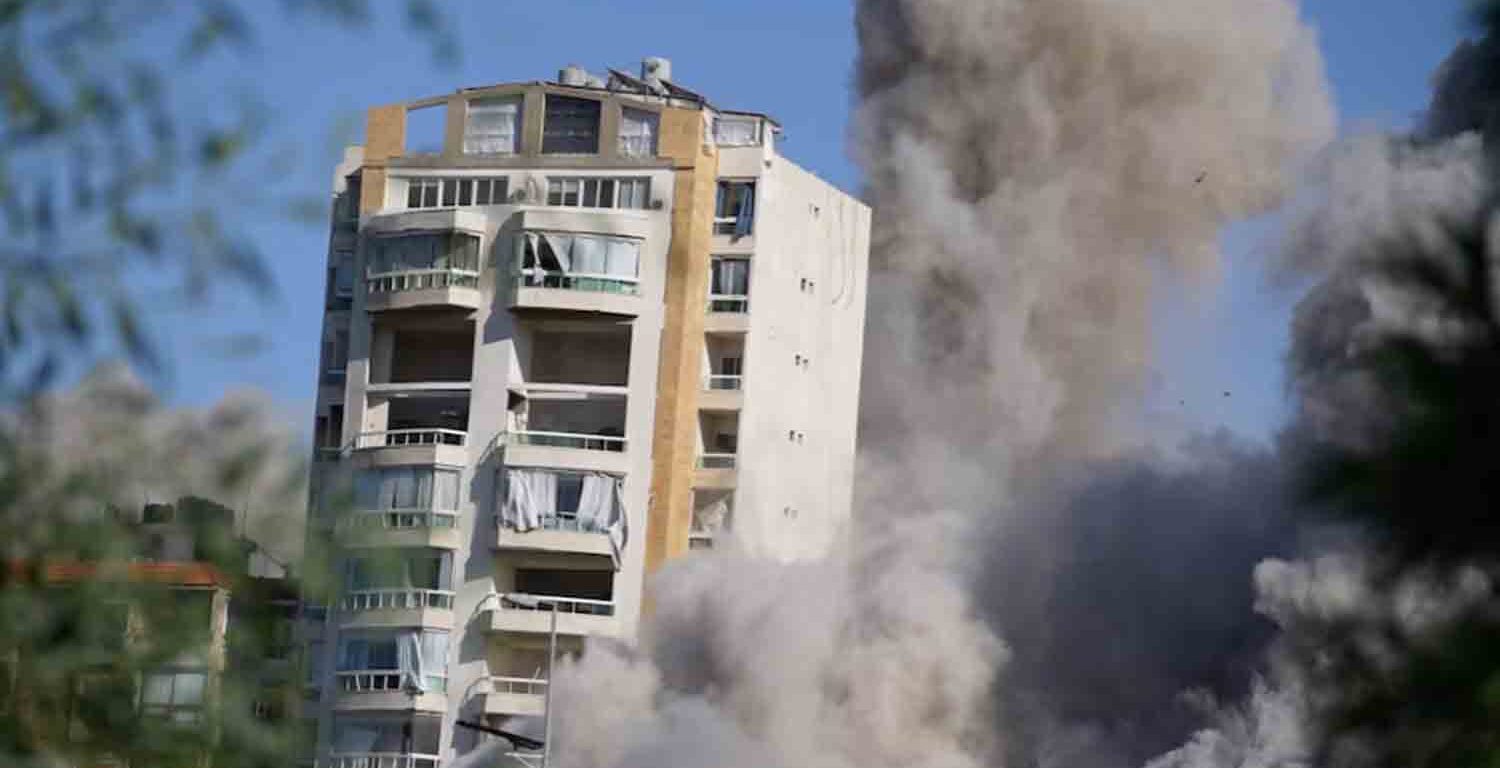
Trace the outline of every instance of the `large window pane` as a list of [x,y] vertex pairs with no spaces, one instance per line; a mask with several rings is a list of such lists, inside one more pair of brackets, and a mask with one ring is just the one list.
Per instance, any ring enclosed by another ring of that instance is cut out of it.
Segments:
[[519,96],[499,99],[476,99],[468,101],[462,150],[467,154],[513,154],[517,152],[521,107]]
[[547,95],[545,108],[542,152],[549,154],[597,154],[599,150],[600,101],[552,95]]
[[621,155],[631,157],[648,157],[655,156],[657,150],[656,141],[658,130],[658,115],[654,112],[624,108],[622,112],[618,150]]

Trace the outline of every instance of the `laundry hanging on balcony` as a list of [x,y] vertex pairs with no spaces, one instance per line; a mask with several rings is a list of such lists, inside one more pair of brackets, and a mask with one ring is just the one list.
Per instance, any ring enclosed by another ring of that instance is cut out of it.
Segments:
[[[623,502],[623,479],[603,473],[561,473],[545,470],[516,468],[508,470],[506,476],[506,494],[501,516],[503,525],[518,532],[526,532],[539,529],[568,529],[588,533],[605,533],[609,538],[617,570],[622,552],[628,540],[628,519]],[[559,479],[564,474],[571,484],[581,477],[581,488],[575,485],[576,495],[559,493]]]

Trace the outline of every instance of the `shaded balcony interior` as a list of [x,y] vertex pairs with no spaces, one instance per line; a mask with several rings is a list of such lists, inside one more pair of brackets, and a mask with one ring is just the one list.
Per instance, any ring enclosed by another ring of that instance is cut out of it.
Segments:
[[[427,607],[450,608],[453,588],[453,555],[452,551],[423,548],[393,548],[349,558],[344,561],[344,580],[345,610],[356,610],[382,608],[416,608]],[[440,593],[437,600],[423,598],[412,605],[398,604],[370,604],[366,597],[380,593]]]
[[641,241],[633,238],[600,235],[526,231],[516,238],[520,285],[529,288],[545,288],[634,295],[639,294],[639,268]]
[[733,514],[733,490],[712,490],[698,489],[693,492],[693,514],[689,535],[689,548],[693,550],[713,549],[716,540],[731,529]]
[[440,755],[441,717],[393,715],[388,717],[372,716],[339,716],[334,722],[331,749],[334,756],[372,756],[368,765],[375,766],[373,755],[434,756]]
[[737,391],[742,389],[744,361],[744,335],[711,333],[705,335],[703,366],[705,373],[704,389],[712,391]]
[[701,412],[699,416],[700,436],[700,454],[699,467],[703,469],[735,469],[738,446],[738,414],[733,412]]
[[384,395],[370,394],[366,413],[366,430],[359,436],[355,447],[360,449],[390,447],[434,445],[463,446],[466,442],[469,416],[470,398],[468,392],[427,392],[417,391]]
[[472,379],[476,327],[465,311],[441,310],[410,310],[402,313],[376,316],[372,324],[369,383],[378,385],[391,384],[446,383],[468,384]]
[[406,233],[372,238],[367,245],[366,270],[367,289],[372,294],[390,293],[411,290],[456,287],[477,288],[482,261],[479,236],[467,233],[446,231],[438,232]]
[[619,452],[625,451],[625,430],[627,414],[627,398],[624,394],[528,389],[524,395],[513,395],[508,427],[512,440],[518,444]]
[[[543,598],[559,598],[559,612],[606,616],[613,615],[613,581],[615,573],[612,568],[582,569],[545,566],[540,560],[512,566],[503,565],[497,569],[497,587],[501,593],[518,593]],[[531,607],[502,600],[504,609],[550,611],[549,604]]]
[[542,320],[521,323],[516,337],[520,367],[521,380],[529,384],[547,384],[628,387],[631,350],[631,328],[630,324],[605,321]]

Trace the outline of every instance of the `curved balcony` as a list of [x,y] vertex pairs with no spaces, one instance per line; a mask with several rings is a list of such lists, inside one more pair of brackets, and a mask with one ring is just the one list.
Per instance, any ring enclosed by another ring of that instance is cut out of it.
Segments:
[[607,530],[599,525],[588,526],[576,519],[557,515],[543,515],[537,529],[521,532],[501,521],[497,537],[497,549],[611,556],[613,549]]
[[550,634],[552,618],[552,604],[557,606],[557,630],[560,635],[583,636],[608,636],[616,633],[618,624],[615,615],[615,604],[611,601],[538,595],[527,595],[527,600],[536,602],[536,607],[529,607],[506,600],[504,595],[498,595],[495,601],[496,607],[487,610],[483,624],[493,633],[506,633],[544,635]]
[[600,313],[631,316],[639,315],[643,307],[637,279],[609,275],[556,273],[534,268],[521,270],[512,303],[512,309],[542,309]]
[[453,612],[454,592],[446,590],[404,588],[348,591],[340,600],[340,625],[346,627],[422,627],[449,628],[453,626]]
[[406,684],[404,674],[398,670],[382,669],[378,670],[353,670],[337,672],[338,688],[337,708],[346,711],[377,711],[384,710],[442,712],[446,709],[446,676],[430,675],[425,677],[427,691],[419,691]]
[[480,307],[479,271],[451,268],[403,270],[373,274],[366,278],[367,295],[365,305],[367,311],[374,312],[419,307],[448,306],[474,310]]
[[459,526],[459,513],[446,511],[403,509],[399,510],[372,510],[351,512],[339,520],[337,531],[340,543],[348,547],[432,547],[446,549],[458,549],[463,546]]
[[541,716],[545,714],[545,704],[548,681],[530,678],[496,676],[489,678],[489,691],[484,694],[484,711],[485,715],[510,716]]
[[467,461],[467,432],[441,428],[412,428],[361,433],[357,435],[351,447],[355,453],[367,453],[370,457],[370,464],[376,466],[431,464],[463,467]]

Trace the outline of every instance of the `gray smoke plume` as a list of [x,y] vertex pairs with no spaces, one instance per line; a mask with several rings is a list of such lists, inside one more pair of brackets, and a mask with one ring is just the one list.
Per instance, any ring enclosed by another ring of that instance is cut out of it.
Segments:
[[[678,562],[654,582],[656,611],[635,651],[599,645],[555,678],[559,710],[555,759],[566,768],[637,766],[957,767],[993,764],[1016,752],[998,723],[995,684],[1010,654],[994,632],[1029,629],[993,619],[994,590],[1006,590],[1015,615],[1046,609],[1019,591],[1055,596],[1088,593],[1068,559],[1088,553],[1056,542],[1071,504],[1054,486],[1078,491],[1097,470],[1118,487],[1168,497],[1173,489],[1115,462],[1121,450],[1143,441],[1126,427],[1150,361],[1149,324],[1155,270],[1211,275],[1222,225],[1273,207],[1290,188],[1298,163],[1331,135],[1332,119],[1314,39],[1290,0],[864,0],[856,5],[860,47],[856,141],[877,218],[862,436],[866,448],[849,548],[814,562],[783,565],[728,552]],[[990,537],[1037,542],[1054,563],[1010,584],[975,585],[991,568]],[[1215,513],[1206,539],[1276,538],[1241,513],[1247,498]],[[1124,558],[1141,584],[1171,588],[1177,576],[1142,557]],[[1226,491],[1256,490],[1254,472],[1242,479],[1223,475]],[[1122,664],[1151,654],[1138,648],[1121,655]],[[1034,489],[1017,482],[1023,476],[1047,477]]]

